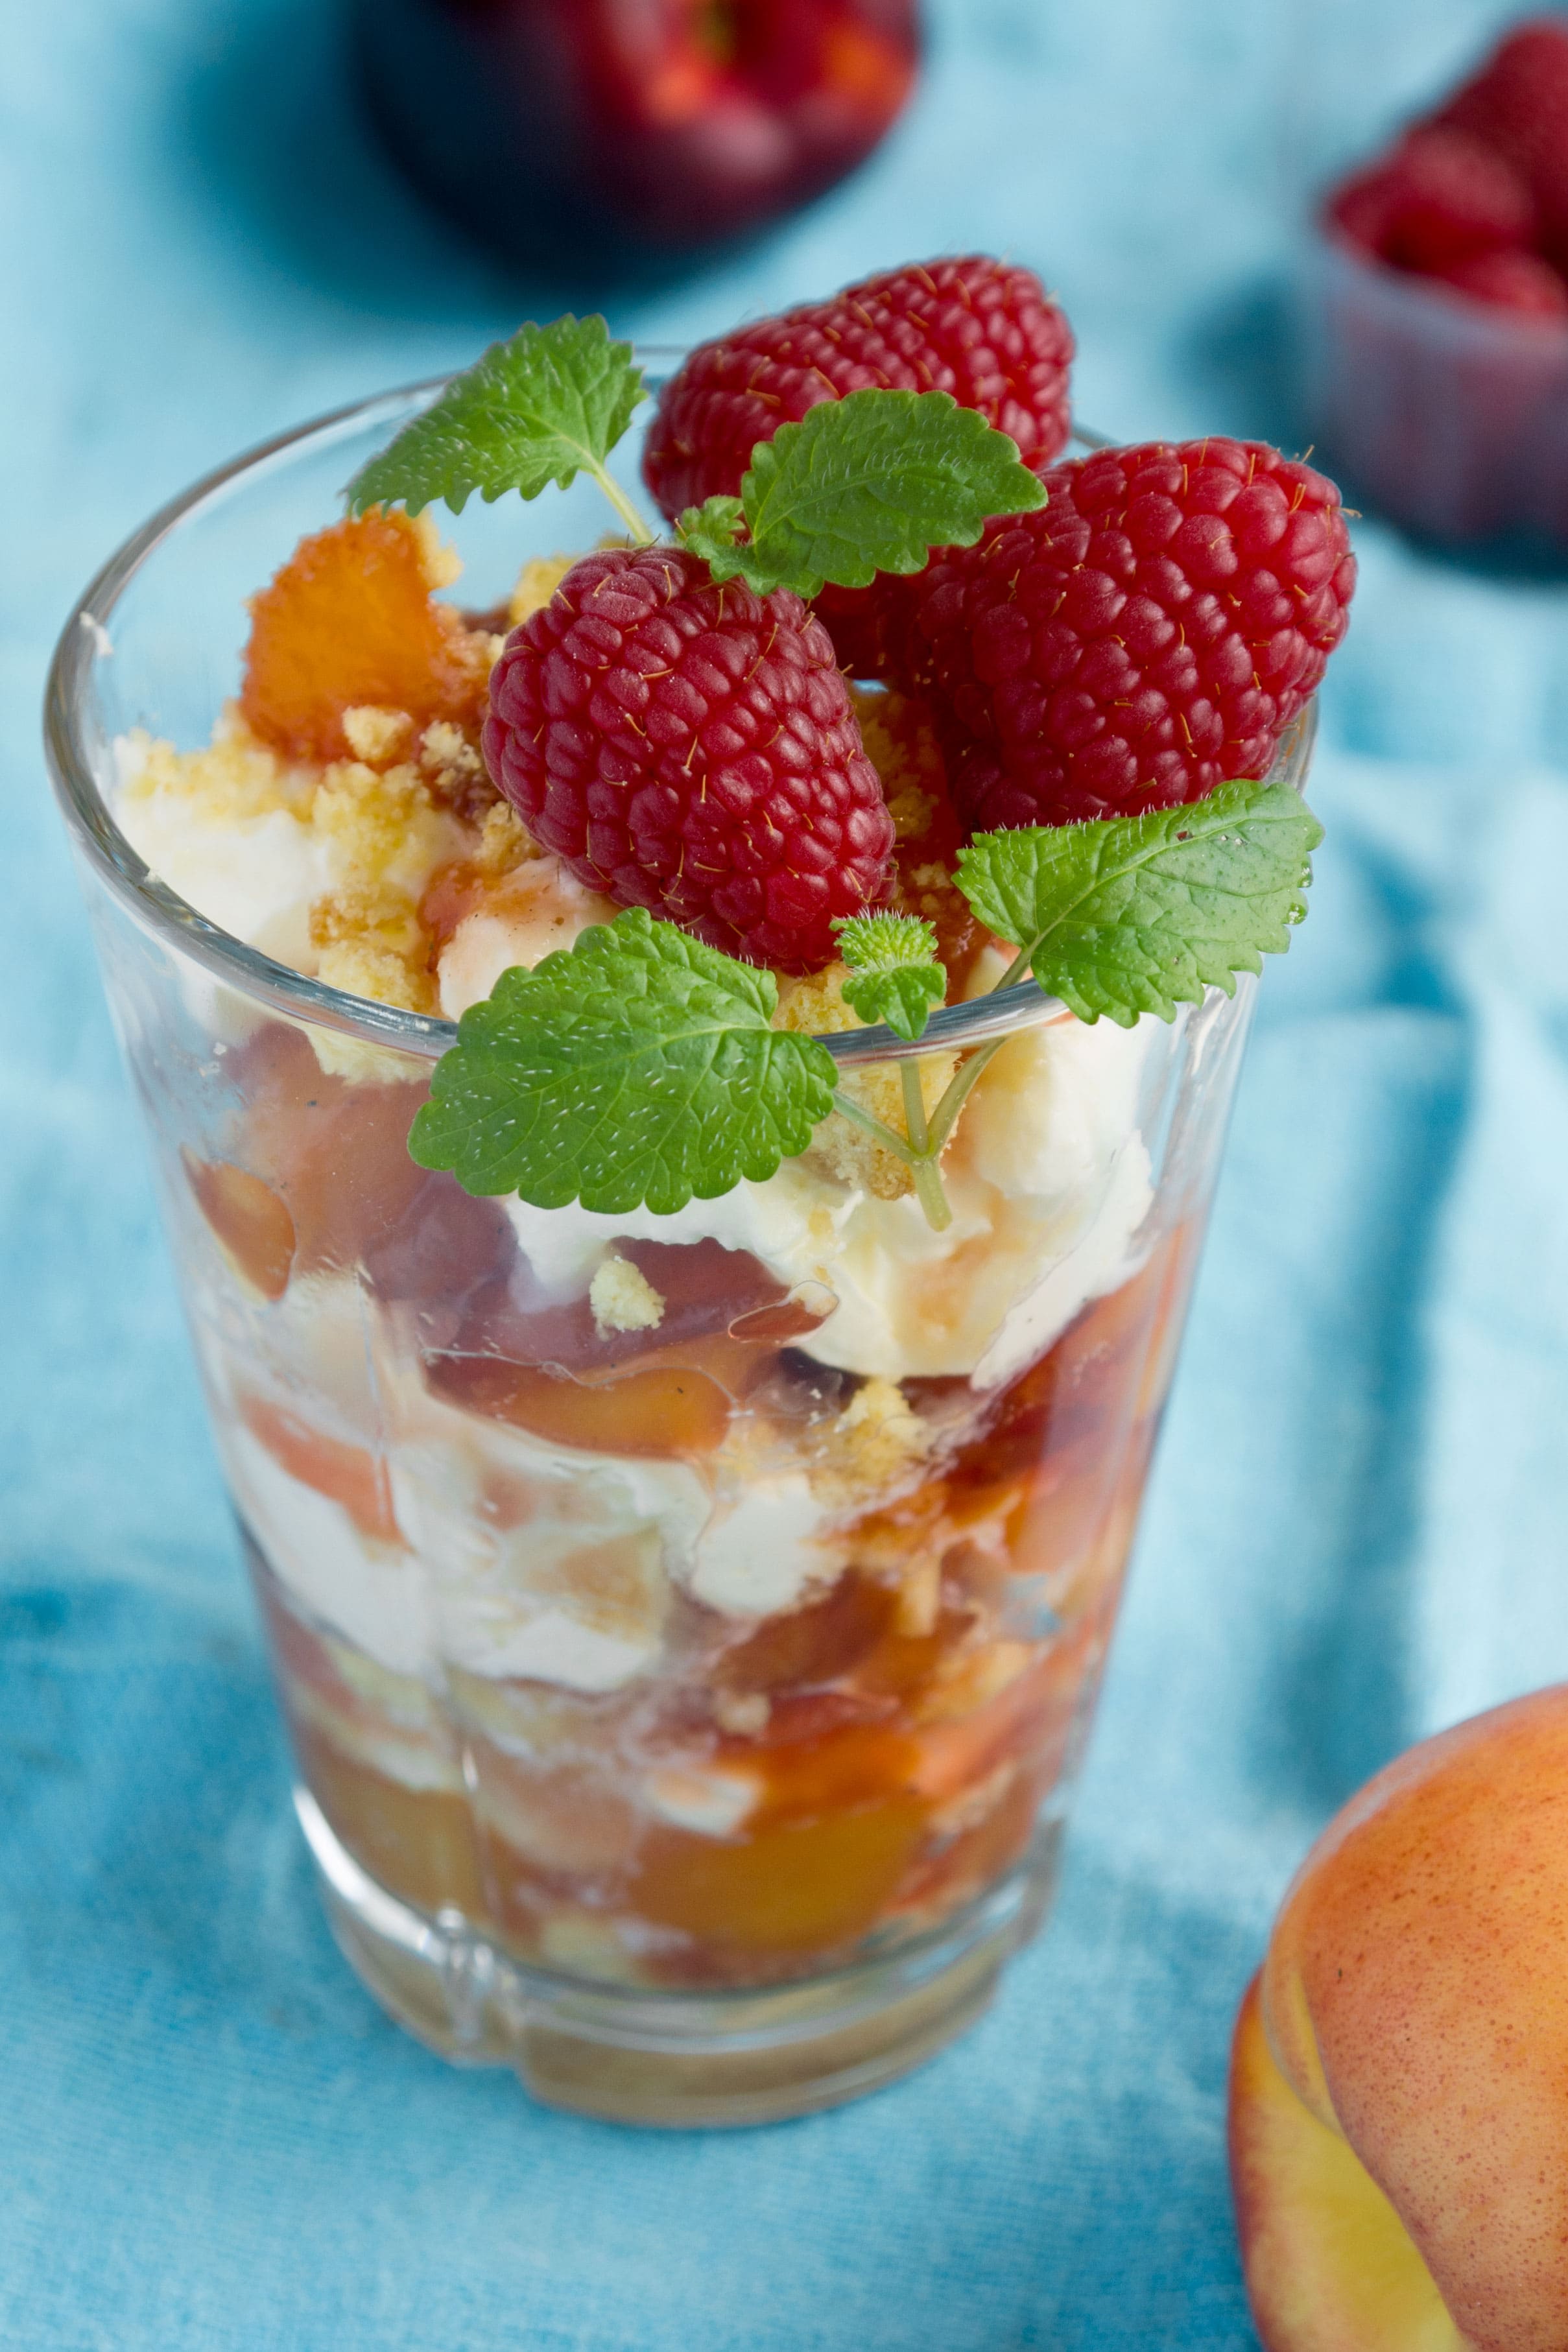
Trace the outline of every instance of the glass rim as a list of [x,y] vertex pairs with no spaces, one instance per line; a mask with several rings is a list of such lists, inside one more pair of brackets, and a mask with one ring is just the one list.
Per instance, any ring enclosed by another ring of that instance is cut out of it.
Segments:
[[[279,1014],[433,1064],[457,1041],[458,1023],[351,994],[284,964],[221,929],[157,877],[121,833],[95,777],[81,723],[92,660],[112,650],[109,626],[119,602],[142,569],[182,524],[242,478],[274,471],[307,441],[325,447],[384,418],[390,427],[416,403],[429,406],[452,378],[445,373],[360,398],[272,436],[210,470],[164,503],[108,557],[71,607],[56,645],[47,677],[43,717],[46,758],[56,796],[72,835],[100,880],[138,922],[219,980]],[[1001,992],[934,1010],[920,1039],[906,1042],[884,1025],[821,1034],[819,1041],[841,1067],[966,1048],[1071,1016],[1069,1008],[1027,978]],[[1314,698],[1288,730],[1276,761],[1309,751],[1317,728]],[[686,356],[682,346],[637,345],[637,357],[659,371]],[[1071,437],[1090,449],[1116,445],[1074,421]]]

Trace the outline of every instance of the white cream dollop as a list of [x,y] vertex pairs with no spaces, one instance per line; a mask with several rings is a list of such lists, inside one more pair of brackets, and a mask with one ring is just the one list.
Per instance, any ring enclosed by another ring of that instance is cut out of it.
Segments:
[[1140,1260],[1135,1237],[1152,1200],[1150,1159],[1139,1130],[1139,1092],[1154,1023],[1126,1029],[1062,1016],[1008,1040],[976,1086],[942,1168],[953,1222],[938,1234],[910,1194],[889,1202],[817,1171],[805,1160],[786,1162],[773,1177],[661,1217],[644,1208],[619,1214],[533,1208],[513,1198],[504,1204],[537,1278],[561,1297],[580,1294],[616,1239],[645,1239],[683,1244],[707,1237],[755,1256],[785,1289],[833,1295],[835,1311],[795,1345],[825,1365],[895,1381],[914,1376],[960,1376],[994,1386],[1040,1352],[1089,1301],[1114,1286]]
[[463,919],[438,956],[437,973],[440,1006],[444,1016],[456,1021],[469,1005],[488,998],[503,971],[521,965],[531,968],[552,950],[570,948],[582,930],[595,923],[609,923],[617,910],[609,901],[577,880],[553,855],[538,857],[513,870],[495,895]]
[[320,960],[310,938],[310,908],[331,887],[334,877],[331,845],[309,824],[285,807],[251,816],[232,816],[223,825],[192,823],[188,807],[178,796],[161,793],[124,793],[115,809],[118,823],[132,846],[160,879],[215,924],[278,961],[310,974]]

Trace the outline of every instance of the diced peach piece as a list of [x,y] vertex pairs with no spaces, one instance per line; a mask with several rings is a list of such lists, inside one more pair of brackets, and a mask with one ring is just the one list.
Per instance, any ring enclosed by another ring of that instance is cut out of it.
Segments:
[[488,642],[467,630],[458,614],[432,595],[425,535],[401,510],[372,510],[307,537],[253,604],[241,700],[244,716],[255,733],[289,758],[329,762],[353,756],[342,722],[345,709],[367,704],[407,713],[421,729],[434,719],[473,719],[481,703],[488,670]]
[[247,1043],[230,1065],[246,1103],[242,1127],[244,1157],[269,1183],[289,1209],[297,1238],[296,1272],[356,1265],[368,1246],[396,1225],[426,1180],[406,1151],[408,1132],[426,1091],[419,1083],[360,1085],[323,1072],[305,1034],[287,1024],[273,1023]]
[[1563,1953],[1568,1945],[1568,1685],[1558,1685],[1479,1717],[1407,1752],[1353,1797],[1313,1848],[1280,1910],[1263,1971],[1238,2021],[1231,2087],[1231,2147],[1239,2229],[1255,2317],[1268,2352],[1557,2352],[1568,2342],[1568,2007],[1563,1996]]
[[741,1751],[737,1759],[763,1775],[763,1790],[753,1818],[759,1824],[819,1816],[912,1790],[918,1776],[919,1750],[910,1736],[883,1723],[827,1722],[805,1737],[788,1737],[804,1730],[811,1720],[810,1704],[784,1702],[774,1706],[769,1730],[775,1735],[767,1743]]
[[375,1539],[396,1545],[404,1540],[395,1517],[385,1465],[376,1452],[331,1436],[268,1400],[253,1395],[243,1398],[240,1410],[249,1429],[290,1476],[339,1504],[364,1534]]
[[730,1399],[705,1373],[683,1369],[632,1371],[615,1381],[590,1385],[540,1369],[493,1358],[452,1355],[431,1359],[429,1376],[433,1389],[450,1402],[522,1429],[546,1441],[595,1452],[656,1457],[677,1457],[711,1454],[722,1441],[729,1423]]
[[290,1710],[290,1730],[304,1780],[333,1831],[367,1872],[391,1892],[432,1913],[452,1905],[471,1917],[483,1915],[483,1896],[468,1807],[463,1797],[440,1790],[409,1789],[347,1756],[301,1711]]
[[797,1955],[847,1945],[871,1929],[892,1895],[924,1831],[925,1811],[917,1799],[902,1794],[813,1820],[778,1823],[742,1841],[723,1841],[671,1830],[657,1830],[645,1843],[635,1891],[635,1906],[645,1917],[741,1953]]
[[266,1299],[276,1302],[286,1292],[298,1246],[294,1221],[287,1202],[261,1178],[230,1161],[203,1161],[184,1149],[182,1156],[187,1180],[203,1215],[237,1271]]
[[733,1694],[764,1694],[825,1686],[849,1673],[865,1658],[892,1618],[898,1601],[897,1589],[849,1571],[838,1579],[821,1600],[762,1620],[753,1632],[721,1654],[714,1676],[721,1688]]

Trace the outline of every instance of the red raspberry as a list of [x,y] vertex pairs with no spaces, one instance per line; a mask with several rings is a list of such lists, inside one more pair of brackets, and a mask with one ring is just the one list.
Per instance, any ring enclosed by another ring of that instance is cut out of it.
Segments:
[[664,548],[595,552],[572,568],[549,604],[511,634],[493,673],[482,746],[492,777],[539,841],[560,855],[575,876],[624,907],[645,906],[728,952],[796,973],[822,967],[836,956],[832,921],[877,901],[888,882],[894,829],[826,631],[797,596],[781,590],[761,599],[740,582],[716,586],[695,558]]
[[1535,205],[1529,189],[1511,164],[1473,137],[1455,129],[1425,128],[1413,131],[1387,158],[1343,184],[1329,202],[1329,218],[1352,242],[1392,264],[1412,271],[1438,273],[1476,255],[1530,245],[1535,228]]
[[1568,20],[1550,16],[1518,26],[1503,39],[1483,68],[1432,119],[1436,125],[1467,132],[1509,162],[1528,185],[1540,211],[1543,251],[1561,267],[1568,264]]
[[1032,272],[984,257],[910,265],[852,287],[824,302],[805,306],[698,347],[663,388],[643,458],[645,479],[663,511],[671,519],[713,494],[737,494],[754,445],[822,402],[867,388],[945,391],[1013,436],[1026,462],[1043,466],[1065,445],[1068,428],[1068,375],[1074,347],[1069,326]]
[[1284,730],[1310,695],[1344,630],[1355,572],[1337,490],[1323,477],[1265,446],[1216,438],[1107,451],[1047,471],[1047,507],[1028,515],[997,519],[976,549],[950,551],[923,574],[914,626],[900,655],[906,684],[931,694],[949,752],[954,801],[973,830],[1120,815],[1197,800],[1223,781],[1265,774]]
[[1549,262],[1527,251],[1499,251],[1469,257],[1433,274],[1436,280],[1470,296],[1473,299],[1524,316],[1558,320],[1568,319],[1568,285]]

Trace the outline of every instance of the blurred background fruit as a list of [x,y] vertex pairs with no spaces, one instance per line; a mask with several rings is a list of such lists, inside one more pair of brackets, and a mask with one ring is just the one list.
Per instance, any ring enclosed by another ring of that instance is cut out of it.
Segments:
[[1336,182],[1322,197],[1305,278],[1308,423],[1329,461],[1370,504],[1421,534],[1454,544],[1526,541],[1568,551],[1568,16],[1551,14],[1514,26],[1458,89],[1396,130],[1381,152]]
[[478,238],[522,266],[562,280],[634,282],[670,276],[704,255],[743,239],[820,196],[869,155],[900,114],[913,87],[921,54],[918,0],[355,0],[355,38],[372,110],[393,152],[429,198]]

